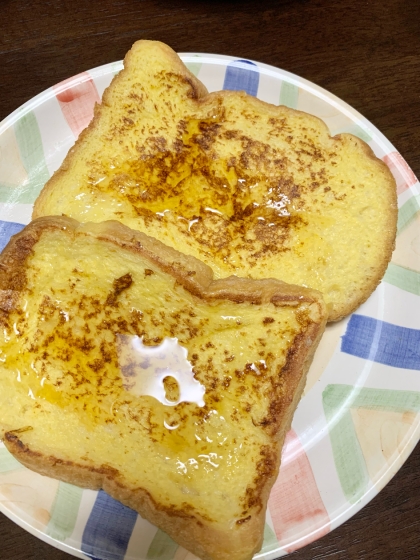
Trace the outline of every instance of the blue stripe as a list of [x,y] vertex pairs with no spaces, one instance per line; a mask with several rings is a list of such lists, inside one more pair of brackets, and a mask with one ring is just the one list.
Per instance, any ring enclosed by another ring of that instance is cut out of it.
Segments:
[[99,491],[94,505],[84,530],[81,546],[81,550],[87,555],[94,560],[123,560],[128,546],[137,517],[137,513],[112,498],[102,491]]
[[398,368],[420,370],[420,330],[402,327],[361,315],[356,314],[351,317],[345,334],[342,338],[341,348],[342,352]]
[[25,226],[22,224],[13,222],[9,222],[0,220],[0,251],[2,251],[9,241],[11,236],[21,231]]
[[223,87],[224,90],[244,91],[253,96],[257,95],[259,83],[259,71],[256,64],[246,60],[236,60],[231,62],[230,62],[226,69],[225,77]]

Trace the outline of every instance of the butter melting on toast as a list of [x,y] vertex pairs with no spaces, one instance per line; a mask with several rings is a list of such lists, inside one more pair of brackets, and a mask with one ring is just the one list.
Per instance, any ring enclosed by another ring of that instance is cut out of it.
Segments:
[[167,532],[174,540],[204,560],[248,560],[261,546],[268,495],[278,473],[282,444],[303,390],[309,364],[324,329],[327,313],[320,293],[274,280],[254,280],[232,277],[215,280],[209,267],[117,222],[83,225],[69,218],[37,219],[12,239],[0,258],[0,435],[9,451],[23,464],[39,473],[87,488],[101,488]]

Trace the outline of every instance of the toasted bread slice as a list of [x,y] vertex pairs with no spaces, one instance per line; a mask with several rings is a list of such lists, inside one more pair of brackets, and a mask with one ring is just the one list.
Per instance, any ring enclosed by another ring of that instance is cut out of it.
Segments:
[[104,93],[102,104],[96,108],[94,119],[70,151],[62,166],[46,185],[35,204],[34,217],[65,214],[81,221],[119,220],[207,263],[218,278],[234,274],[255,278],[273,277],[295,284],[312,287],[322,292],[329,309],[329,320],[337,320],[351,312],[371,294],[383,276],[394,246],[397,214],[395,182],[388,168],[363,141],[349,134],[330,137],[326,125],[316,117],[284,107],[273,106],[240,92],[225,91],[207,94],[203,85],[191,74],[172,50],[161,42],[138,41],[126,56],[123,70]]
[[305,384],[306,373],[326,323],[326,309],[321,293],[272,280],[252,280],[233,277],[215,280],[209,267],[117,222],[84,225],[66,217],[38,218],[13,238],[0,257],[0,353],[0,436],[11,453],[26,466],[42,474],[88,488],[101,488],[167,532],[173,539],[203,559],[248,560],[261,546],[267,499],[279,469],[281,448]]

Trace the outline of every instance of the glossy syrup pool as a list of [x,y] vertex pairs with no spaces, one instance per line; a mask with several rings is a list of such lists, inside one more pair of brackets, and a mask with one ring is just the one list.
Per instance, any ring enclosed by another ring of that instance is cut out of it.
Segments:
[[[15,347],[3,348],[1,358],[11,371],[13,382],[26,397],[26,402],[45,403],[78,414],[83,428],[93,432],[103,423],[124,426],[129,425],[139,430],[140,440],[144,437],[155,445],[154,452],[162,456],[170,472],[188,479],[200,470],[209,473],[220,468],[235,469],[243,446],[240,430],[233,430],[222,411],[232,412],[223,402],[210,401],[210,406],[204,407],[205,387],[194,378],[190,362],[186,358],[187,350],[178,344],[175,338],[166,338],[159,346],[144,346],[138,336],[118,335],[119,375],[97,384],[100,378],[90,377],[90,367],[83,368],[82,383],[74,389],[61,373],[54,380],[54,360],[50,360],[50,367],[45,371],[43,364],[33,360],[25,353],[15,352]],[[84,364],[79,355],[76,362],[67,362],[68,367]],[[64,350],[64,346],[54,344],[54,350],[58,353]],[[168,398],[178,391],[177,401]],[[177,387],[171,386],[174,379]],[[170,379],[168,387],[164,381]]]
[[[152,397],[164,405],[172,407],[184,402],[193,403],[200,407],[204,406],[205,387],[195,378],[191,363],[187,360],[188,350],[179,344],[177,338],[165,338],[161,344],[153,346],[143,344],[142,339],[135,335],[118,334],[116,344],[118,351],[118,364],[119,376],[112,378],[112,392],[124,394],[122,390],[136,397],[147,396]],[[55,383],[52,383],[52,377],[43,360],[38,358],[33,358],[27,353],[18,349],[16,343],[6,344],[0,352],[0,363],[14,371],[14,381],[22,386],[32,400],[40,399],[62,407],[71,405],[74,397],[71,393],[60,389],[64,382],[59,378],[64,372],[60,371]],[[81,381],[88,382],[92,389],[95,382],[95,374],[88,375],[93,363],[86,362]],[[78,355],[75,360],[66,358],[66,369],[81,369],[84,360]],[[68,345],[55,340],[54,351],[57,355],[68,356]],[[83,409],[87,411],[86,403],[90,398],[89,392],[85,387],[83,391],[76,392],[76,396],[84,401]],[[97,389],[104,384],[101,382]],[[92,402],[94,397],[92,390]]]
[[[229,246],[238,245],[240,239],[246,240],[243,248],[251,260],[261,256],[261,251],[277,253],[287,246],[291,232],[305,225],[305,206],[302,198],[297,191],[298,187],[286,172],[265,173],[251,167],[239,157],[225,158],[216,155],[213,146],[220,131],[219,118],[205,120],[192,119],[184,121],[177,149],[167,149],[160,145],[149,155],[140,154],[125,161],[109,161],[93,168],[88,178],[89,198],[80,199],[80,211],[86,219],[103,219],[104,209],[104,195],[110,198],[109,213],[131,226],[140,219],[145,228],[157,226],[161,222],[185,236],[194,239],[206,254],[224,258],[229,267]],[[238,154],[243,151],[243,139],[231,140]],[[262,150],[256,146],[255,151]],[[75,196],[80,198],[83,193]]]

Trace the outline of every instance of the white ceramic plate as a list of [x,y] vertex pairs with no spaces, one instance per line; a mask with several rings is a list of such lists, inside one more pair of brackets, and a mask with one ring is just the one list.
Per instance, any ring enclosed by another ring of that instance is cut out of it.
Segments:
[[[398,470],[416,445],[420,431],[420,206],[419,183],[401,156],[375,127],[344,102],[308,81],[274,67],[219,55],[183,54],[182,58],[190,69],[210,89],[244,89],[264,100],[276,104],[280,103],[317,115],[326,122],[332,134],[347,131],[359,136],[388,164],[397,181],[400,208],[396,251],[382,283],[368,301],[349,318],[328,327],[310,371],[304,397],[299,406],[284,448],[281,472],[269,499],[263,550],[255,557],[267,560],[285,555],[324,535],[351,517],[376,495]],[[194,556],[178,546],[162,532],[101,492],[86,491],[33,473],[20,466],[0,444],[0,510],[17,523],[47,542],[80,558],[95,558],[103,560],[192,560]],[[45,182],[59,165],[79,133],[92,117],[93,106],[122,64],[118,62],[83,73],[49,89],[21,107],[0,124],[0,248],[30,220],[33,202]]]

